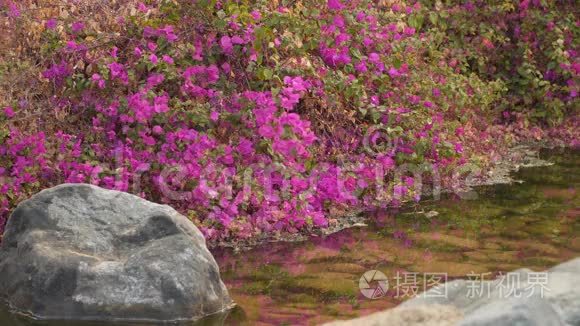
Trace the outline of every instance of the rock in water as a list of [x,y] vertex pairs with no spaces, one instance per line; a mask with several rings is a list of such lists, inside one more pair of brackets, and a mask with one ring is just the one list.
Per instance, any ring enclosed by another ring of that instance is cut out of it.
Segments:
[[41,192],[20,204],[9,218],[0,249],[0,294],[14,309],[40,319],[119,320],[183,320],[196,319],[228,309],[233,305],[227,290],[220,278],[219,269],[207,247],[201,233],[192,222],[168,206],[155,204],[130,194],[82,184],[65,184]]
[[[529,326],[543,326],[580,325],[580,257],[564,263],[543,272],[535,272],[529,269],[520,269],[510,273],[510,279],[507,274],[502,277],[480,283],[469,282],[465,280],[455,280],[438,286],[402,304],[401,307],[421,307],[435,305],[451,306],[461,311],[466,317],[457,325],[464,326],[510,326],[514,325]],[[438,293],[447,293],[445,297],[435,295]],[[474,295],[473,289],[479,290],[478,295]]]

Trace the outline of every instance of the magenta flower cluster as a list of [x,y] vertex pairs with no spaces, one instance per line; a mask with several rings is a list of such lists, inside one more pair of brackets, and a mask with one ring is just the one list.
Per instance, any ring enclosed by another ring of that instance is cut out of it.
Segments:
[[[29,112],[17,99],[0,112],[0,213],[2,225],[15,204],[41,188],[65,182],[83,182],[134,193],[154,201],[170,204],[196,222],[210,241],[257,236],[262,233],[299,232],[328,226],[340,212],[372,206],[400,205],[405,200],[420,200],[419,182],[434,182],[430,177],[419,180],[410,172],[394,180],[395,171],[406,164],[426,164],[439,170],[444,184],[455,169],[475,158],[479,160],[499,145],[490,141],[511,130],[488,106],[500,100],[502,85],[461,71],[457,58],[433,46],[436,36],[409,19],[426,12],[419,2],[406,5],[401,1],[387,9],[370,1],[329,0],[323,9],[278,8],[267,11],[217,0],[214,5],[192,1],[127,3],[135,8],[128,17],[119,17],[109,29],[122,32],[120,37],[94,45],[93,35],[98,35],[88,17],[42,18],[43,38],[59,38],[42,70],[41,83],[51,83],[51,106],[43,110],[66,123],[28,129],[21,121]],[[558,80],[567,75],[567,102],[577,97],[578,51],[566,53],[576,61],[547,71],[546,79]],[[8,19],[13,29],[27,19],[18,5],[10,2]],[[522,1],[517,10],[522,16],[534,6],[534,1]],[[476,11],[478,7],[470,2],[461,7],[461,13]],[[484,51],[496,49],[488,39]],[[57,26],[66,26],[60,39]]]

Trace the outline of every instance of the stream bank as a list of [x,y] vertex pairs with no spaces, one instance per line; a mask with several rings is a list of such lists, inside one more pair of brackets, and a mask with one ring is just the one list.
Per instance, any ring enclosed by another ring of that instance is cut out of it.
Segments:
[[[212,248],[224,282],[237,306],[231,311],[199,321],[196,325],[266,325],[279,324],[315,325],[338,320],[352,319],[395,307],[426,289],[423,285],[425,273],[446,273],[448,282],[465,279],[470,274],[484,275],[491,280],[501,274],[525,267],[535,271],[543,271],[580,256],[580,197],[577,191],[580,181],[580,152],[571,150],[543,151],[540,158],[552,164],[547,166],[523,168],[511,176],[520,182],[476,187],[477,199],[461,200],[451,194],[443,194],[440,201],[427,200],[395,210],[375,211],[365,227],[352,227],[332,234],[311,237],[308,241],[270,243],[241,252],[226,248]],[[361,276],[370,270],[379,270],[387,276],[390,285],[384,296],[371,300],[362,295],[359,287]],[[75,322],[35,322],[0,310],[0,325],[91,326],[96,324]],[[397,278],[406,276],[415,286],[405,288],[406,292],[397,284]],[[108,326],[126,326],[135,324],[99,323]],[[192,326],[191,322],[182,325]]]

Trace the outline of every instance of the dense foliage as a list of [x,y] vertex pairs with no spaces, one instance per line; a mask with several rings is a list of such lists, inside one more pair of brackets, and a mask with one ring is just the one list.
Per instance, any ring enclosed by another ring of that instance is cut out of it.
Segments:
[[[115,1],[64,0],[2,1],[0,71],[0,218],[3,224],[14,205],[43,188],[65,182],[86,182],[134,193],[154,201],[168,203],[194,220],[211,241],[254,236],[261,233],[305,231],[327,226],[339,213],[356,207],[396,205],[406,200],[419,200],[421,193],[412,174],[394,177],[396,169],[408,163],[437,169],[446,188],[453,172],[468,165],[484,168],[517,141],[549,139],[577,146],[577,117],[580,64],[580,21],[573,1],[506,0],[480,1],[312,1],[119,0]],[[434,182],[429,174],[421,182]]]

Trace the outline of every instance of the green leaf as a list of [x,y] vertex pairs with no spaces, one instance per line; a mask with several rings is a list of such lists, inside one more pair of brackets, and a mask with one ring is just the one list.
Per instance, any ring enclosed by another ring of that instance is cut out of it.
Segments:
[[436,25],[437,25],[439,18],[439,17],[436,12],[430,12],[429,15],[429,19],[431,23],[431,24]]
[[417,30],[421,29],[422,26],[424,21],[424,16],[420,14],[413,14],[409,19],[409,25]]
[[396,58],[393,60],[393,64],[396,69],[400,69],[402,65],[402,61],[398,58]]

